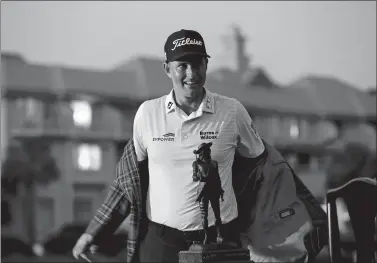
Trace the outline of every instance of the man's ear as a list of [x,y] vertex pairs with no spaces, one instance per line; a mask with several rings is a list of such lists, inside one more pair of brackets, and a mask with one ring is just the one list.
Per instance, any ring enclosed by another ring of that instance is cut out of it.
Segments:
[[169,62],[166,62],[166,60],[163,64],[164,70],[168,77],[171,78],[170,67]]

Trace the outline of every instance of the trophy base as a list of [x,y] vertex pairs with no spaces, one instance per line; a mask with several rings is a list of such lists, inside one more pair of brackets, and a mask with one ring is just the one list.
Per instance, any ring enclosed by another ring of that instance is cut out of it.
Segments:
[[227,242],[225,243],[213,243],[207,244],[195,243],[190,246],[189,251],[201,251],[205,252],[215,250],[224,250],[235,249],[239,249],[235,243]]
[[230,243],[220,243],[222,244],[215,243],[210,244],[194,244],[190,246],[189,250],[179,252],[179,263],[204,263],[209,262],[216,263],[214,262],[233,263],[250,263],[250,257],[249,250],[237,247],[236,244]]

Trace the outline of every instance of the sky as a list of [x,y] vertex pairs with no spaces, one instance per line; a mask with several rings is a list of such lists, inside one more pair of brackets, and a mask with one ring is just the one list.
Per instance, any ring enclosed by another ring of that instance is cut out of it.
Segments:
[[[376,86],[376,1],[321,1],[317,2],[291,1],[276,2],[272,1],[207,1],[152,1],[113,1],[79,1],[61,2],[57,1],[31,2],[1,1],[1,51],[17,52],[30,62],[41,64],[57,64],[62,66],[97,69],[109,69],[134,57],[143,55],[163,58],[163,46],[169,34],[182,28],[198,30],[203,36],[208,53],[214,58],[221,57],[225,50],[222,37],[229,33],[230,27],[233,23],[238,24],[248,39],[246,48],[248,54],[252,55],[251,66],[263,66],[275,81],[281,84],[288,84],[306,74],[331,75],[346,81],[362,89]],[[218,65],[215,58],[208,68],[214,70]]]

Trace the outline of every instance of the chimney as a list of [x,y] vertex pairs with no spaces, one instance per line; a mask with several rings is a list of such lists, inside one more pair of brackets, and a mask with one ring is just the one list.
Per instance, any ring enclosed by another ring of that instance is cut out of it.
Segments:
[[249,65],[250,59],[248,55],[246,54],[246,50],[245,46],[247,40],[245,36],[243,35],[239,26],[235,24],[230,26],[230,32],[224,38],[225,50],[226,56],[224,65],[225,64],[234,71],[242,75],[249,70]]

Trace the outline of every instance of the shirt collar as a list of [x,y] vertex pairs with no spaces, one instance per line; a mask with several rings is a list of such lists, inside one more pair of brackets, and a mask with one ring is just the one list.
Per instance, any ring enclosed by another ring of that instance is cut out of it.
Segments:
[[173,111],[174,109],[175,111],[176,106],[175,101],[173,95],[173,88],[170,93],[167,95],[165,103],[166,112],[169,113]]
[[204,112],[214,113],[215,111],[214,104],[214,97],[212,93],[206,89],[205,90],[205,94],[202,102],[200,106]]
[[[214,105],[215,107],[214,98],[214,97],[212,93],[206,89],[205,90],[205,94],[201,104],[199,107],[199,109],[201,109],[206,112],[212,113],[216,112],[215,111]],[[173,95],[173,88],[170,93],[167,95],[165,103],[166,112],[169,113],[176,109],[176,104]]]

